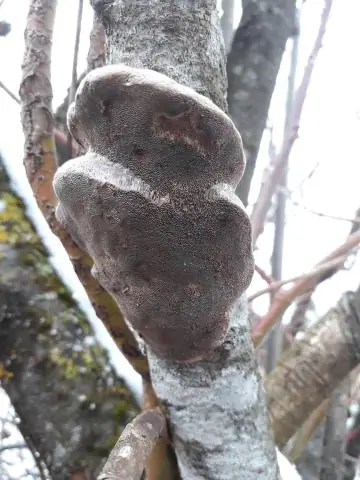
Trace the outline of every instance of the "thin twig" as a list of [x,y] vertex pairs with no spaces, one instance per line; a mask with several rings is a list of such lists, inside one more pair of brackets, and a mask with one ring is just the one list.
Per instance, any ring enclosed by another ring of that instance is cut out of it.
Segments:
[[340,385],[335,390],[331,396],[330,404],[326,419],[323,441],[323,449],[320,464],[319,480],[340,480],[344,478],[344,465],[346,442],[346,429],[347,407],[343,397],[348,393],[350,386],[350,380],[347,376]]
[[291,193],[288,189],[284,189],[280,188],[279,190],[283,192],[289,199],[292,204],[305,210],[312,214],[320,217],[327,218],[340,221],[355,223],[360,223],[360,217],[346,217],[323,212],[316,210],[292,198]]
[[22,442],[20,443],[11,444],[5,445],[7,444],[0,446],[0,453],[3,453],[4,451],[16,449],[28,448],[27,444],[26,444]]
[[0,88],[2,88],[16,103],[20,104],[20,99],[7,87],[6,86],[1,80],[0,83]]
[[[55,140],[61,144],[66,145],[67,143],[67,139],[65,134],[60,130],[56,128],[54,128],[54,134]],[[19,98],[12,92],[0,81],[0,88],[2,88],[14,101],[20,105],[21,103]],[[73,142],[73,150],[76,150],[76,145],[74,141]]]
[[[267,334],[286,310],[296,298],[311,289],[317,282],[318,275],[310,277],[303,277],[296,281],[292,287],[288,290],[280,289],[276,294],[270,307],[268,312],[261,320],[253,331],[253,339],[256,346],[260,345]],[[332,260],[349,253],[360,243],[360,231],[358,231],[348,237],[345,242],[325,257],[322,261],[317,264],[319,266]]]
[[[297,305],[293,314],[290,324],[293,334],[295,335],[297,331],[301,328],[303,323],[305,314],[311,302],[311,298],[313,293],[319,284],[326,280],[337,273],[341,265],[336,268],[327,272],[326,275],[323,275],[317,278],[317,282],[313,285],[311,289],[304,293],[297,301]],[[355,233],[359,228],[359,224],[353,221],[349,235]],[[355,214],[355,218],[360,218],[360,207]]]
[[251,217],[253,228],[253,240],[255,245],[259,236],[263,231],[267,213],[271,205],[271,200],[276,190],[281,178],[283,168],[286,163],[295,142],[298,136],[300,121],[307,92],[312,76],[316,59],[320,51],[332,5],[332,0],[326,0],[321,19],[319,30],[316,38],[304,72],[302,80],[295,96],[293,106],[288,125],[281,149],[272,164],[270,169],[266,170],[258,197],[252,212]]
[[259,265],[255,264],[255,270],[259,275],[268,285],[272,285],[274,281],[274,279],[270,276],[272,275],[267,274],[264,269],[262,269]]
[[[72,72],[72,77],[71,86],[69,92],[69,100],[68,104],[70,105],[74,100],[77,87],[77,83],[78,79],[77,73],[78,57],[80,40],[81,30],[82,17],[83,13],[83,0],[79,0],[78,9],[76,29],[75,41],[73,57]],[[74,152],[72,147],[73,141],[70,132],[68,132],[67,141],[68,150],[71,158]]]
[[156,410],[148,410],[137,416],[131,423],[127,425],[115,446],[111,452],[106,463],[97,479],[99,480],[140,480],[145,467],[147,458],[158,440],[165,433],[165,418]]
[[301,279],[310,278],[320,275],[335,267],[337,267],[344,264],[345,261],[348,256],[348,254],[329,261],[321,264],[314,268],[310,271],[294,277],[271,283],[268,287],[261,290],[248,297],[248,301],[250,302],[263,295],[272,292],[279,290],[283,286]]

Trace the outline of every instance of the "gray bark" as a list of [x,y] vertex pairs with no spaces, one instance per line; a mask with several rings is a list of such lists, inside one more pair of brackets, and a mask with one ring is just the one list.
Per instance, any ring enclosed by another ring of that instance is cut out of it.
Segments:
[[118,378],[109,364],[108,356],[98,343],[88,322],[52,269],[47,253],[29,220],[25,216],[22,202],[10,188],[8,179],[0,165],[0,361],[10,375],[2,384],[10,399],[20,420],[19,427],[22,434],[39,453],[53,480],[63,480],[75,472],[83,472],[92,480],[122,430],[136,411],[135,403],[122,380]]
[[233,25],[234,23],[234,6],[235,0],[222,0],[222,7],[223,13],[221,19],[221,28],[223,33],[225,46],[226,51],[229,51],[232,42],[234,31]]
[[319,480],[343,480],[345,471],[344,466],[345,455],[347,407],[343,399],[349,392],[350,381],[348,377],[342,383],[332,394],[329,410],[325,423],[324,439]]
[[232,326],[224,345],[208,359],[193,365],[183,366],[164,361],[150,353],[149,360],[154,389],[166,407],[172,427],[172,436],[183,480],[201,479],[212,480],[233,480],[278,479],[278,472],[273,443],[270,435],[263,387],[255,360],[251,339],[248,331],[247,310],[247,301],[244,296],[233,311],[231,320]]
[[360,338],[360,293],[356,292],[346,292],[335,306],[330,309],[317,323],[306,331],[303,338],[295,342],[281,357],[278,365],[271,373],[267,375],[265,384],[268,395],[269,410],[276,444],[281,447],[285,446],[290,439],[302,425],[308,417],[332,392],[351,371],[359,364],[360,356],[359,352]]
[[262,136],[266,123],[269,107],[287,40],[294,30],[294,13],[296,4],[296,0],[249,0],[243,2],[243,12],[240,24],[235,34],[231,51],[228,57],[227,71],[229,84],[228,93],[229,113],[242,135],[247,159],[247,167],[244,175],[238,187],[237,192],[243,203],[247,205],[249,191]]
[[319,475],[324,436],[324,422],[322,422],[304,449],[300,456],[295,463],[298,470],[303,479],[304,480],[319,480]]
[[[231,327],[227,339],[219,349],[205,361],[190,365],[175,364],[160,359],[153,354],[149,353],[152,380],[157,394],[167,409],[171,432],[183,480],[207,479],[226,480],[277,479],[279,475],[275,451],[270,432],[264,392],[255,360],[248,322],[246,300],[242,296],[231,316]],[[162,0],[112,1],[97,0],[92,2],[105,27],[110,63],[125,63],[134,67],[144,67],[154,69],[207,96],[222,108],[226,110],[226,80],[224,66],[224,55],[215,1],[166,1]]]
[[117,443],[114,447],[107,461],[97,480],[140,480],[144,471],[147,459],[151,451],[152,451],[161,435],[163,435],[166,429],[165,424],[165,419],[157,410],[146,410],[134,419],[131,423],[127,425]]

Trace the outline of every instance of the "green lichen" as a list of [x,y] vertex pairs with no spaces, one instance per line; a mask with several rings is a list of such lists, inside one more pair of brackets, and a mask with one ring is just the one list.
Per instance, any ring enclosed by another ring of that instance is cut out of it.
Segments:
[[4,171],[0,168],[0,199],[1,203],[0,216],[0,243],[16,248],[19,253],[23,266],[34,268],[36,273],[35,277],[37,284],[48,291],[56,292],[57,296],[70,305],[72,302],[72,297],[68,290],[64,285],[57,277],[48,257],[48,253],[41,241],[31,222],[27,217],[25,211],[25,206],[21,199],[14,193],[6,189],[8,182],[4,175]]
[[49,356],[50,360],[58,366],[61,370],[62,375],[68,380],[76,378],[79,374],[79,368],[76,364],[73,358],[67,357],[57,349],[51,349],[49,352]]
[[25,216],[23,203],[15,194],[8,192],[0,192],[0,199],[3,205],[0,211],[0,242],[15,246],[27,244],[34,245],[41,245],[38,237],[31,224]]

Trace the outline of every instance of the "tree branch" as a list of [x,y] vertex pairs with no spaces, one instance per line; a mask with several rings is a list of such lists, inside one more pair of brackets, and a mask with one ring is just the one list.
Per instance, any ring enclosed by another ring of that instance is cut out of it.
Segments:
[[[77,65],[78,67],[78,57],[80,41],[81,27],[83,11],[83,0],[78,0],[78,11],[77,16],[76,31],[73,56],[72,73],[71,85],[69,91],[69,99],[68,104],[70,105],[74,100],[78,82]],[[73,147],[72,149],[73,144],[72,137],[68,131],[67,144],[69,154],[70,152],[70,157],[74,157]]]
[[144,470],[147,458],[160,436],[164,433],[165,427],[165,418],[158,412],[153,410],[143,412],[139,415],[129,424],[126,427],[112,451],[97,480],[140,480]]
[[328,413],[326,417],[325,426],[323,448],[319,480],[343,480],[344,476],[344,465],[346,441],[346,430],[347,408],[344,398],[349,389],[350,383],[349,378],[345,378],[343,382],[336,388],[332,394]]
[[283,355],[275,369],[266,377],[265,386],[268,393],[270,419],[276,443],[280,447],[284,446],[301,426],[309,415],[313,411],[323,402],[360,361],[360,291],[354,293],[349,292],[344,295],[335,307],[329,310],[326,315],[312,327],[306,331],[303,339],[295,342]]
[[248,297],[248,301],[250,302],[263,295],[271,292],[275,292],[281,288],[281,287],[290,283],[308,278],[318,277],[318,276],[331,270],[344,264],[344,262],[349,255],[344,255],[339,257],[320,264],[310,271],[306,273],[276,282],[272,282],[269,286],[263,289],[258,291],[252,295]]
[[287,40],[294,30],[294,15],[296,4],[296,0],[254,0],[243,2],[243,12],[240,24],[235,34],[230,52],[228,57],[227,70],[229,84],[228,93],[229,113],[242,135],[247,161],[246,170],[236,192],[244,204],[248,204],[248,195],[262,136],[266,125],[270,103]]
[[101,66],[105,65],[105,35],[104,28],[94,11],[93,24],[92,29],[90,35],[90,46],[87,59],[87,70],[90,71]]
[[300,121],[306,96],[311,80],[316,60],[321,48],[332,6],[332,0],[325,0],[325,4],[320,23],[319,30],[305,68],[302,80],[296,92],[284,137],[282,145],[279,152],[272,163],[271,169],[266,171],[257,200],[253,208],[251,217],[253,228],[253,239],[255,245],[259,235],[263,232],[267,214],[271,205],[271,199],[276,191],[281,178],[284,166],[287,162],[293,146],[297,138],[300,125]]
[[[267,313],[257,325],[253,332],[253,338],[256,345],[260,345],[267,333],[291,304],[295,298],[305,293],[313,288],[313,286],[317,284],[317,276],[309,276],[297,280],[291,288],[287,290],[280,289],[274,297],[274,298]],[[324,258],[317,266],[323,265],[325,263],[331,261],[344,255],[358,245],[360,241],[360,231],[357,231],[348,237],[345,242]]]
[[146,359],[141,353],[133,336],[128,328],[116,303],[112,298],[100,285],[91,274],[91,270],[93,263],[90,257],[81,250],[71,238],[60,226],[55,217],[55,209],[56,201],[52,186],[52,181],[56,170],[55,149],[53,134],[53,118],[51,108],[52,94],[50,74],[52,31],[56,4],[55,0],[31,0],[25,35],[26,47],[22,69],[22,80],[20,88],[20,94],[22,106],[22,120],[25,139],[25,157],[24,161],[28,177],[39,207],[53,231],[59,236],[69,255],[75,270],[86,290],[97,314],[101,318],[125,356],[136,370],[148,379],[148,367]]

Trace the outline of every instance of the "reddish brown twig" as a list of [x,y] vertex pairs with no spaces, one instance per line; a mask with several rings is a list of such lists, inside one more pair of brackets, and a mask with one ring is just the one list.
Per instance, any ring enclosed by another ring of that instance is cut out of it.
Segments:
[[344,255],[324,263],[322,263],[310,271],[294,277],[271,283],[268,287],[261,290],[248,297],[248,302],[252,301],[261,296],[267,293],[270,293],[280,289],[283,286],[296,281],[306,278],[311,278],[316,277],[326,272],[330,269],[337,267],[343,264],[346,259],[348,255]]
[[75,270],[86,290],[98,316],[103,320],[119,347],[135,369],[148,378],[148,367],[146,358],[142,355],[132,334],[126,325],[115,301],[100,285],[91,274],[91,270],[93,263],[92,259],[80,249],[72,240],[69,234],[61,228],[56,219],[55,214],[56,199],[52,187],[52,183],[56,168],[54,134],[53,136],[54,122],[52,112],[52,92],[50,74],[52,33],[56,4],[55,0],[31,0],[25,33],[26,41],[26,49],[22,69],[22,79],[20,89],[23,128],[25,137],[25,154],[24,161],[28,178],[37,201],[38,205],[52,229],[59,237],[63,243],[73,263]]
[[255,245],[259,236],[263,231],[267,213],[271,205],[271,200],[276,190],[280,180],[283,168],[287,161],[298,134],[300,121],[307,92],[312,76],[316,59],[321,48],[332,4],[332,0],[327,0],[322,15],[319,30],[316,38],[304,72],[302,80],[294,98],[294,102],[289,119],[289,123],[285,133],[283,142],[279,152],[272,163],[271,168],[266,170],[261,188],[256,202],[253,209],[251,217],[253,229],[253,240]]
[[[257,325],[253,332],[253,339],[256,346],[260,345],[266,335],[275,324],[295,298],[311,289],[316,284],[319,274],[308,277],[303,277],[296,281],[292,287],[288,290],[280,289],[275,296],[268,312]],[[360,231],[358,231],[348,237],[345,242],[328,255],[320,262],[317,265],[319,266],[343,256],[348,253],[360,243]]]
[[255,270],[259,275],[268,285],[272,285],[274,281],[274,279],[270,276],[272,275],[267,274],[264,269],[262,269],[259,265],[255,264]]

